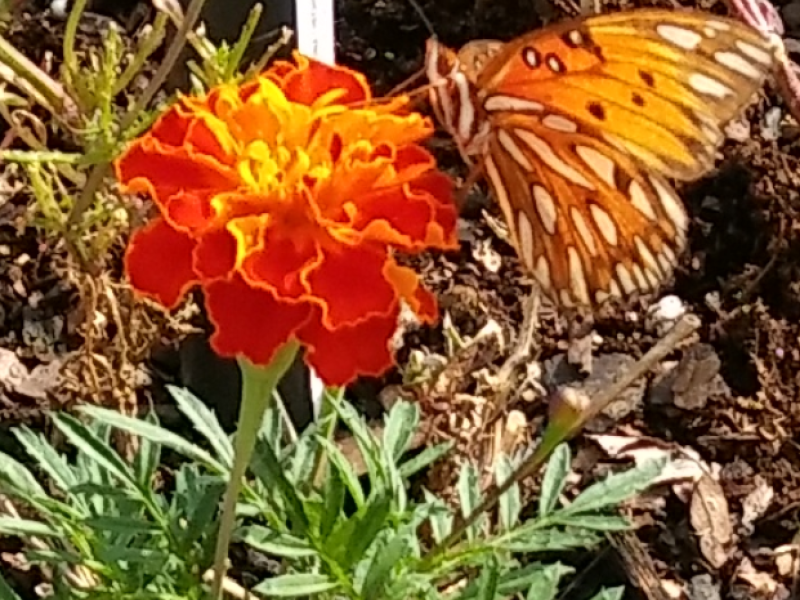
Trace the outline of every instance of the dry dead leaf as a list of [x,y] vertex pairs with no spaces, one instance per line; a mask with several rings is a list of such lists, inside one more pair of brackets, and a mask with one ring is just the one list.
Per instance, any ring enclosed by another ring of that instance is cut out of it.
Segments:
[[756,475],[754,479],[756,488],[746,496],[742,503],[742,528],[746,535],[750,535],[754,529],[754,522],[764,515],[769,507],[774,496],[774,490],[761,475]]
[[690,504],[690,520],[698,539],[701,553],[713,567],[719,569],[728,561],[732,547],[733,531],[728,506],[722,487],[711,476],[704,474],[698,481],[694,489]]

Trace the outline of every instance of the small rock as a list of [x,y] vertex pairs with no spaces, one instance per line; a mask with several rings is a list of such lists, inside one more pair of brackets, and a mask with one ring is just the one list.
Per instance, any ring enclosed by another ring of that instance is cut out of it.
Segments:
[[720,588],[719,584],[714,582],[710,574],[703,574],[692,577],[690,581],[689,592],[689,596],[690,600],[721,600]]

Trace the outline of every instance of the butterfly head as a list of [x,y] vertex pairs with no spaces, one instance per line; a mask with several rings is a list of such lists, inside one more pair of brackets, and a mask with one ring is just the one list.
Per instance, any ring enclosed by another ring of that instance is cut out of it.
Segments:
[[463,154],[469,156],[482,153],[489,131],[489,124],[480,102],[476,80],[479,73],[469,55],[466,64],[462,59],[462,53],[457,53],[432,38],[427,41],[425,67],[430,84],[430,100],[439,121],[455,140]]

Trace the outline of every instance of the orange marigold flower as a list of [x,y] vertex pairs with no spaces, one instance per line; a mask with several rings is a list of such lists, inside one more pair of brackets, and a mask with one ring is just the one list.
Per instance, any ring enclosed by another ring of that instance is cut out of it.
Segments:
[[293,338],[308,348],[306,359],[328,385],[343,385],[360,374],[379,375],[393,364],[388,341],[395,331],[402,300],[416,313],[420,321],[430,323],[437,318],[436,302],[411,269],[396,264],[393,249],[413,253],[429,248],[451,249],[457,246],[451,180],[436,170],[433,156],[418,144],[432,133],[431,121],[415,113],[404,113],[407,97],[375,105],[364,76],[342,67],[329,66],[295,54],[295,63],[280,62],[255,80],[241,86],[221,85],[202,97],[184,97],[162,115],[147,134],[134,141],[116,164],[117,177],[127,192],[149,194],[160,210],[160,216],[133,235],[126,256],[126,269],[134,289],[168,307],[175,307],[190,288],[201,285],[215,330],[210,343],[221,356],[243,356],[256,364],[267,364],[281,345]]

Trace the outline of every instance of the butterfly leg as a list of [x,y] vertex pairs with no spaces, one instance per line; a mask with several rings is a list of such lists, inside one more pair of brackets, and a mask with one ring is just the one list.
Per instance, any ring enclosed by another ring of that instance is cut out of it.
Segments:
[[459,186],[459,189],[455,196],[455,201],[457,209],[460,212],[464,206],[468,194],[471,189],[482,176],[484,172],[484,164],[482,159],[479,163],[475,164],[468,163],[470,166],[470,170],[464,183]]

